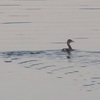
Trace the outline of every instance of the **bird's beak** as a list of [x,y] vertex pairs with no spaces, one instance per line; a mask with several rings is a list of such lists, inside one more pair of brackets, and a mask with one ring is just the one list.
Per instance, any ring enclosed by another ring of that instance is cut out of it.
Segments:
[[73,40],[72,42],[74,42]]

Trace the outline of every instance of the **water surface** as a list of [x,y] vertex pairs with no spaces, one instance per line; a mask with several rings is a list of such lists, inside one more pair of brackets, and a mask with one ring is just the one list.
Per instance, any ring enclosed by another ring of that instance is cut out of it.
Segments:
[[[83,90],[92,91],[100,88],[100,73],[99,75],[100,67],[100,44],[99,46],[100,40],[100,23],[99,19],[100,13],[100,5],[95,2],[92,1],[92,4],[89,0],[82,2],[70,0],[72,1],[68,2],[65,0],[61,1],[63,2],[56,1],[58,0],[53,1],[47,0],[49,1],[43,0],[14,0],[10,1],[6,0],[7,1],[6,3],[2,1],[0,5],[0,10],[1,8],[0,15],[1,19],[0,20],[0,45],[1,57],[4,61],[6,63],[16,63],[21,66],[25,68],[29,68],[33,70],[38,70],[43,71],[48,74],[54,75],[54,77],[61,79],[69,79],[78,84],[79,83],[80,84],[80,88],[78,89]],[[61,49],[67,47],[66,43],[67,39],[72,39],[76,42],[72,44],[72,47],[76,50],[71,53],[70,58],[71,59],[66,59],[69,55],[65,52],[61,52]]]

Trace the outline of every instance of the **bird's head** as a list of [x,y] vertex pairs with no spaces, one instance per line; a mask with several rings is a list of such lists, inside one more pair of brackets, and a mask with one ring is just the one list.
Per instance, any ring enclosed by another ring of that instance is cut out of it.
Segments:
[[74,42],[73,40],[69,39],[67,40],[67,44]]

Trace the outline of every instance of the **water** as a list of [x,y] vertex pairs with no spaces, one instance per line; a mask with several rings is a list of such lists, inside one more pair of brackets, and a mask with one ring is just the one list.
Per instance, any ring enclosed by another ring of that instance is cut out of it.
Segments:
[[[48,74],[54,75],[54,77],[56,77],[60,79],[62,79],[66,78],[66,79],[70,78],[74,81],[73,82],[81,84],[80,90],[83,90],[92,91],[100,88],[100,73],[99,75],[100,67],[100,30],[99,28],[100,24],[99,20],[100,12],[100,5],[94,1],[93,0],[91,4],[91,1],[87,0],[83,2],[75,1],[71,0],[70,2],[63,0],[62,2],[55,0],[56,1],[37,0],[39,1],[33,0],[14,0],[10,1],[6,0],[6,2],[1,1],[0,8],[0,28],[0,45],[1,57],[4,61],[6,63],[16,63],[25,68],[30,68],[33,70],[39,70],[43,71]],[[68,54],[60,51],[62,48],[66,47],[66,42],[69,38],[75,41],[76,42],[72,43],[72,47],[76,50],[72,52],[70,56],[70,59],[67,59]]]
[[[34,51],[17,51],[1,52],[1,57],[3,57],[4,62],[7,63],[16,63],[25,68],[29,68],[33,70],[38,70],[43,71],[48,74],[50,74],[57,78],[63,79],[64,78],[68,78],[72,77],[73,79],[71,80],[76,81],[77,79],[77,82],[83,81],[84,82],[80,83],[81,85],[80,90],[83,85],[83,87],[87,87],[86,89],[87,91],[91,91],[93,90],[93,86],[96,86],[100,84],[100,76],[99,72],[100,68],[100,52],[96,51],[82,51],[76,50],[71,53],[70,58],[69,60],[67,57],[68,56],[70,56],[65,52],[60,51],[62,50],[57,49],[56,50],[52,50]],[[89,86],[89,90],[88,88]],[[83,91],[83,88],[82,89]]]

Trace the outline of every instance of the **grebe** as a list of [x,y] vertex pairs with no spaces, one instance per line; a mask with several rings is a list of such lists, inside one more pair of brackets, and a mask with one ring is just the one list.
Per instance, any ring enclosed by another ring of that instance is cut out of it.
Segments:
[[70,43],[75,42],[73,40],[69,39],[68,39],[66,43],[67,43],[68,47],[69,48],[63,48],[62,50],[63,52],[67,52],[69,55],[70,53],[70,52],[74,50],[72,48],[70,44]]

